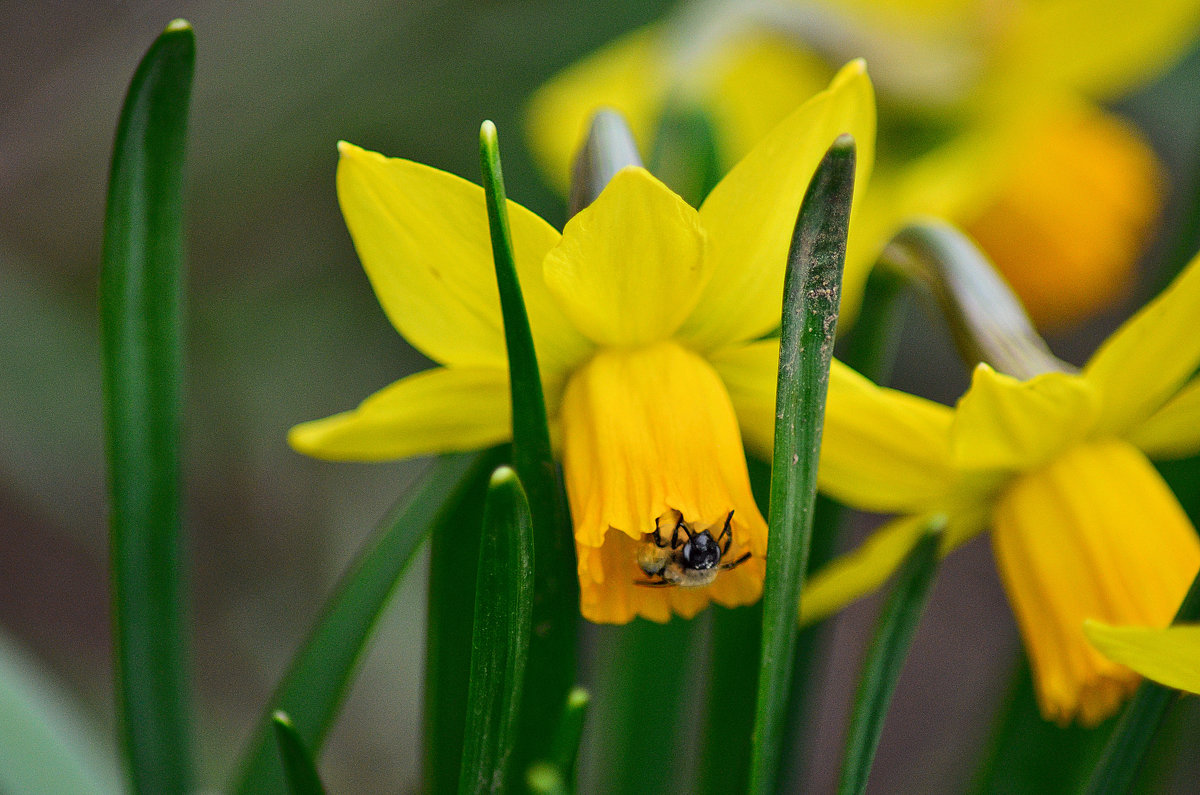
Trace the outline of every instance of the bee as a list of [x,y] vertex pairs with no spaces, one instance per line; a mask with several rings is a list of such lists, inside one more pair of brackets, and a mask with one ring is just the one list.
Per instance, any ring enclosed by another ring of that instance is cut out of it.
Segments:
[[[722,563],[722,558],[728,554],[732,543],[731,521],[733,510],[726,516],[722,531],[714,538],[709,528],[696,532],[676,509],[672,509],[656,519],[654,532],[644,534],[644,542],[638,551],[637,560],[639,567],[651,579],[635,581],[635,584],[650,587],[702,587],[714,582],[719,572],[735,568],[750,558],[752,553],[747,552],[735,561]],[[669,531],[669,539],[664,537]]]

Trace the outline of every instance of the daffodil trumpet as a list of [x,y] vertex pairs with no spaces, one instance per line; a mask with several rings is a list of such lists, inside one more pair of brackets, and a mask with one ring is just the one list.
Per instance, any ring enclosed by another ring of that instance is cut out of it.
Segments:
[[[595,622],[624,623],[637,616],[665,622],[672,614],[690,617],[712,602],[729,606],[753,603],[762,591],[767,528],[750,492],[741,430],[751,419],[738,415],[729,386],[764,336],[778,326],[784,266],[797,210],[817,164],[838,135],[849,132],[859,144],[856,184],[862,184],[872,158],[875,104],[863,63],[852,62],[823,90],[795,111],[717,185],[695,210],[640,166],[618,169],[596,197],[569,219],[561,234],[519,204],[507,202],[514,256],[572,516],[583,616]],[[381,460],[483,447],[510,439],[512,427],[507,359],[482,191],[464,180],[413,162],[387,158],[342,142],[338,174],[338,198],[365,270],[390,321],[412,344],[441,366],[403,379],[367,399],[357,409],[293,428],[288,440],[301,452],[333,460]],[[638,552],[656,519],[673,509],[688,522],[712,522],[732,512],[728,558],[750,558],[701,587],[639,588]]]
[[1200,381],[1192,378],[1200,362],[1200,342],[1192,330],[1200,309],[1200,257],[1160,295],[1114,333],[1082,368],[1037,370],[1038,357],[1009,359],[1024,368],[1019,379],[980,362],[974,369],[971,386],[953,408],[874,385],[845,366],[833,365],[820,476],[822,490],[844,503],[867,511],[900,514],[855,551],[831,564],[814,578],[801,603],[806,620],[815,620],[879,586],[915,542],[924,518],[938,511],[948,516],[945,553],[986,530],[1032,664],[1041,713],[1062,724],[1076,719],[1090,726],[1112,714],[1137,685],[1138,676],[1094,650],[1083,634],[1083,621],[1166,627],[1200,567],[1200,545],[1193,525],[1149,459],[1190,455],[1200,449]]

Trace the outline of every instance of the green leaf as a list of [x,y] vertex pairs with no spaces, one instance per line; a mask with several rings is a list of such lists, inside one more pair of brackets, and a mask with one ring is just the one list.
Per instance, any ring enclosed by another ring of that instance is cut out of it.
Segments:
[[498,793],[504,791],[508,763],[514,746],[531,636],[534,555],[530,509],[516,472],[506,466],[495,470],[489,486],[478,565],[467,719],[459,785],[459,793]]
[[423,705],[423,782],[425,791],[431,793],[450,793],[458,791],[467,716],[475,606],[476,580],[483,524],[483,511],[488,484],[495,468],[510,459],[510,448],[504,444],[483,453],[447,503],[432,533],[428,590]]
[[1109,720],[1091,730],[1078,725],[1060,727],[1042,717],[1037,702],[1029,662],[1022,651],[1014,670],[1008,696],[991,732],[981,765],[968,791],[977,795],[1018,795],[1023,792],[1032,795],[1047,792],[1079,792],[1098,759],[1116,720]]
[[286,712],[276,711],[272,717],[272,723],[279,748],[280,756],[289,792],[293,795],[324,795],[325,791],[311,754]]
[[874,638],[863,666],[850,723],[839,791],[843,795],[865,792],[869,775],[892,695],[933,583],[939,560],[938,549],[945,520],[940,517],[931,522],[924,537],[914,546],[897,573],[894,586],[879,617]]
[[533,524],[534,576],[533,634],[529,654],[529,678],[539,686],[525,689],[520,710],[521,725],[515,763],[521,770],[535,759],[545,758],[552,746],[555,722],[575,678],[576,635],[579,618],[579,591],[573,535],[565,499],[552,452],[539,370],[514,260],[496,132],[491,122],[483,123],[480,133],[480,152],[489,223],[508,354],[513,415],[513,466],[528,495]]
[[[1177,700],[1179,693],[1173,689],[1147,680],[1141,685],[1121,716],[1100,761],[1090,780],[1086,791],[1091,795],[1124,793],[1130,790],[1155,735],[1161,725],[1169,707]],[[1175,617],[1175,623],[1200,621],[1200,575],[1194,580]]]
[[784,715],[795,648],[799,599],[808,560],[817,468],[841,282],[854,173],[855,149],[853,139],[843,134],[834,142],[815,172],[800,209],[788,259],[784,288],[775,437],[769,516],[769,541],[764,588],[762,649],[752,750],[750,792],[772,793],[778,776]]
[[749,780],[751,752],[751,736],[754,725],[757,680],[753,674],[755,658],[760,650],[763,619],[761,602],[755,605],[731,609],[717,607],[712,610],[712,665],[707,690],[707,704],[699,757],[699,792],[714,795],[744,791]]
[[[649,792],[666,792],[678,786],[680,775],[676,765],[663,765],[663,748],[677,748],[685,742],[684,701],[694,689],[692,669],[695,659],[698,622],[675,618],[661,624],[638,618],[623,626],[595,626],[592,653],[599,670],[594,676],[596,692],[604,695],[596,702],[589,745],[601,773],[605,795],[632,795]],[[646,732],[648,720],[654,724],[654,742],[648,742]]]
[[195,55],[194,34],[188,22],[172,21],[147,52],[135,73],[118,122],[107,200],[100,285],[104,386],[111,507],[110,557],[117,701],[123,751],[134,792],[181,793],[192,789],[190,682],[187,667],[180,505],[180,451],[183,285],[183,179],[188,111]]
[[[876,383],[883,384],[889,380],[898,350],[901,319],[907,305],[907,282],[902,275],[882,266],[871,270],[866,282],[858,318],[853,326],[839,341],[841,361]],[[821,621],[801,628],[798,635],[783,736],[784,748],[797,748],[815,728],[816,713],[822,688],[819,680],[831,635],[830,621]],[[814,504],[813,526],[806,577],[823,568],[835,555],[845,506],[827,496],[818,494]],[[798,756],[790,753],[784,760],[780,782],[799,781],[803,774]]]
[[64,795],[116,794],[123,792],[122,776],[110,747],[110,739],[89,721],[71,695],[56,682],[50,680],[37,662],[6,637],[0,635],[0,793],[52,792]]
[[287,713],[302,741],[318,754],[325,736],[337,714],[361,656],[379,616],[431,527],[440,524],[446,512],[440,507],[455,484],[466,480],[465,474],[476,456],[456,455],[438,459],[424,483],[395,506],[343,576],[301,649],[297,653],[272,697],[244,753],[233,791],[250,794],[286,792],[284,772],[275,749],[273,714],[278,710]]

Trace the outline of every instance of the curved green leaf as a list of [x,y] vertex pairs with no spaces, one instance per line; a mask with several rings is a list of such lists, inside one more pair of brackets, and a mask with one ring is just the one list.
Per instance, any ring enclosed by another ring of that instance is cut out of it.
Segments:
[[105,404],[111,504],[110,556],[117,700],[123,750],[134,792],[183,793],[191,789],[190,687],[187,666],[179,484],[182,358],[183,184],[187,121],[195,53],[194,33],[188,23],[176,19],[155,41],[135,72],[118,124],[111,169],[105,222],[100,289]]

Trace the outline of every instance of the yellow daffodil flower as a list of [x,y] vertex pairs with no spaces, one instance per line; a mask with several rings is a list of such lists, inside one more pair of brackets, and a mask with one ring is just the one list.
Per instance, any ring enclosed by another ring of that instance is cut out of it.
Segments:
[[1095,621],[1086,621],[1084,627],[1085,633],[1094,646],[1110,659],[1128,667],[1148,678],[1170,687],[1200,695],[1200,625],[1184,624],[1161,628],[1126,626],[1111,626]]
[[[868,511],[901,514],[855,550],[816,574],[800,601],[804,621],[818,620],[881,585],[906,555],[934,513],[948,518],[944,552],[989,528],[995,559],[1031,659],[1041,711],[1050,719],[1094,724],[1113,712],[1136,683],[1136,676],[1091,648],[1083,634],[1083,620],[1160,627],[1169,624],[1200,565],[1200,543],[1189,519],[1147,457],[1178,457],[1200,451],[1200,379],[1191,379],[1200,364],[1200,337],[1194,330],[1200,311],[1200,261],[1198,257],[1167,290],[1113,334],[1079,373],[1050,372],[1022,381],[979,364],[968,390],[953,408],[878,386],[836,361],[832,370],[819,476],[820,488],[845,504]],[[722,362],[739,416],[757,416],[774,396],[761,388],[772,342],[739,352],[741,372]],[[772,425],[763,422],[743,428],[749,445],[770,446]]]
[[[558,440],[575,532],[583,616],[595,622],[624,623],[636,615],[662,622],[675,613],[690,618],[712,601],[729,606],[753,603],[761,594],[768,531],[751,495],[739,423],[720,364],[778,326],[787,249],[801,200],[818,162],[839,134],[849,132],[858,141],[858,184],[865,180],[873,156],[874,95],[862,61],[841,69],[828,88],[800,106],[737,165],[696,211],[641,167],[620,170],[596,200],[568,221],[562,233],[513,201],[508,203],[517,266],[541,371],[554,438]],[[410,161],[388,158],[342,143],[337,179],[340,203],[361,260],[384,310],[397,330],[441,367],[410,376],[376,393],[352,411],[292,428],[289,442],[302,453],[335,460],[379,460],[480,448],[512,438],[505,344],[482,188],[448,174]],[[729,520],[732,542],[722,560],[749,559],[699,587],[639,587],[649,576],[638,560],[661,516],[665,543],[676,511],[694,532],[710,528],[715,539]]]
[[564,71],[535,94],[529,109],[529,135],[549,174],[562,176],[596,106],[610,106],[624,113],[645,146],[655,138],[660,120],[674,107],[701,108],[711,123],[720,154],[731,163],[785,113],[827,79],[832,62],[863,55],[871,65],[880,93],[880,163],[852,230],[843,294],[843,316],[855,311],[862,283],[881,246],[913,215],[941,216],[963,227],[982,244],[1042,328],[1080,320],[1125,294],[1135,261],[1159,213],[1163,179],[1156,155],[1133,127],[1099,105],[1158,74],[1186,50],[1200,22],[1198,0],[1149,0],[1134,7],[1120,0],[769,0],[765,2],[699,2],[685,5],[669,19],[622,38]]

